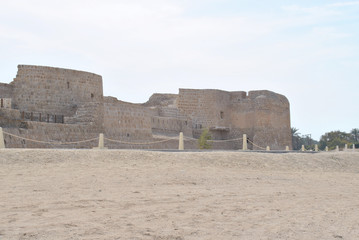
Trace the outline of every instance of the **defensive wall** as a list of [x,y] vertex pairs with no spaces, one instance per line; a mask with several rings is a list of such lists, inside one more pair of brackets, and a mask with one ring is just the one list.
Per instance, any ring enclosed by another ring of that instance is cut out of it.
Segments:
[[[285,96],[269,91],[251,91],[247,93],[243,91],[230,92],[210,89],[180,89],[178,94],[153,94],[145,104],[136,104],[124,102],[112,97],[103,97],[102,77],[96,74],[74,70],[39,66],[19,65],[16,77],[10,84],[0,83],[0,125],[7,132],[15,136],[6,135],[5,140],[7,147],[45,147],[90,148],[96,146],[96,141],[80,141],[97,138],[100,133],[104,133],[107,139],[106,146],[110,148],[139,148],[176,149],[179,141],[170,139],[183,131],[185,138],[185,147],[191,149],[197,148],[196,140],[204,129],[209,129],[213,139],[218,141],[213,143],[213,148],[226,149],[239,149],[243,146],[241,141],[222,141],[240,138],[246,133],[250,141],[249,148],[256,149],[260,146],[269,146],[273,149],[285,149],[286,146],[292,147],[291,138],[289,103]],[[67,142],[68,144],[55,145],[47,142]],[[24,139],[16,139],[15,135],[22,136]],[[32,142],[25,139],[34,139],[39,142]],[[161,141],[167,137],[168,141]]]
[[192,119],[179,110],[177,103],[178,101],[178,94],[159,94],[157,93],[152,95],[148,101],[141,105],[151,110],[152,118],[152,132],[154,135],[158,135],[177,136],[179,132],[183,132],[185,136],[192,137]]
[[137,140],[147,140],[152,139],[151,124],[151,114],[150,110],[140,105],[120,101],[115,98],[111,97],[104,97],[104,124],[105,130],[104,132],[106,136],[113,137],[119,139],[128,141]]
[[102,80],[101,76],[94,74],[80,71],[58,68],[46,67],[19,65],[17,75],[13,82],[10,84],[13,88],[12,100],[14,108],[21,111],[51,113],[68,116],[72,116],[77,110],[85,105],[93,103],[102,103],[103,99]]
[[245,133],[250,140],[261,146],[270,146],[271,149],[281,149],[285,146],[291,146],[290,113],[288,100],[282,95],[267,91],[257,91],[243,92],[229,92],[218,90],[206,90],[180,89],[178,100],[178,108],[192,119],[193,131],[194,137],[199,137],[203,128],[209,129],[214,139],[221,140],[239,138]]

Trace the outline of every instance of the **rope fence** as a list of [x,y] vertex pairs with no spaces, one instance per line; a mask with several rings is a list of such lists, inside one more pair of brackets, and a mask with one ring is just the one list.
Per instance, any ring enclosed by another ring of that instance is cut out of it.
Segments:
[[[218,140],[213,140],[211,139],[207,141],[211,142],[215,142],[213,143],[217,142],[219,143],[220,142],[230,142],[242,140],[244,138],[234,138],[236,139],[232,139]],[[198,141],[198,139],[189,137],[184,136],[186,137],[183,137],[187,140],[192,141]]]
[[[132,142],[120,140],[113,139],[105,137],[101,133],[99,137],[84,140],[67,142],[57,141],[46,141],[38,140],[20,136],[4,131],[0,127],[0,148],[5,148],[4,139],[3,135],[7,135],[15,138],[31,142],[43,144],[56,145],[71,145],[85,143],[99,140],[99,144],[97,149],[104,149],[104,140],[105,141],[121,144],[130,145],[134,145],[138,146],[158,144],[176,140],[180,141],[179,142],[179,150],[184,150],[183,148],[184,144],[184,140],[197,142],[198,139],[190,137],[184,136],[180,134],[180,137],[163,137],[163,136],[155,138],[163,138],[162,140],[145,142]],[[221,143],[239,141],[244,139],[242,138],[234,138],[236,139],[216,140],[209,140],[210,142],[215,143]],[[1,146],[1,142],[3,143]]]
[[197,141],[199,140],[191,137],[184,136],[184,140],[185,139],[189,141]]
[[[94,138],[77,141],[68,142],[56,141],[47,141],[37,140],[16,135],[2,130],[0,126],[0,148],[5,148],[4,135],[10,136],[19,139],[31,142],[43,144],[58,145],[72,145],[85,143],[89,142],[98,141],[98,147],[94,147],[97,149],[107,149],[104,146],[104,140],[105,141],[121,144],[138,146],[142,145],[150,145],[164,143],[171,141],[178,141],[179,150],[184,150],[184,140],[191,141],[198,141],[198,139],[190,137],[185,136],[184,137],[182,131],[178,137],[170,137],[160,136],[162,137],[157,136],[154,138],[162,138],[162,140],[145,142],[132,142],[120,140],[113,139],[104,137],[102,133],[98,137]],[[242,138],[229,139],[221,140],[208,140],[209,142],[216,143],[221,143],[239,141],[243,140],[242,150],[248,150],[247,143],[250,143],[258,149],[266,151],[270,151],[270,146],[264,147],[260,146],[253,142],[252,140],[248,139],[245,133]],[[319,152],[318,147],[316,144],[314,151]],[[346,152],[348,149],[347,144],[344,149]],[[286,151],[289,151],[289,147],[286,145]],[[306,151],[303,145],[301,151]],[[355,145],[353,145],[353,151],[355,151]],[[339,147],[337,147],[335,151],[339,151]],[[328,151],[327,147],[324,151]]]
[[32,142],[46,144],[57,145],[61,145],[78,144],[88,142],[89,142],[100,139],[98,137],[90,139],[78,141],[70,142],[66,142],[48,141],[44,141],[32,139],[27,138],[23,137],[13,134],[3,131],[2,130],[3,134],[4,134],[20,139]]
[[237,138],[233,139],[221,140],[208,140],[215,143],[216,142],[231,142],[236,141],[243,140],[243,138]]
[[106,140],[112,142],[121,143],[119,144],[135,145],[149,145],[154,144],[167,142],[173,140],[178,140],[178,138],[171,138],[163,140],[150,142],[129,142],[118,140],[111,139],[107,138],[103,138]]
[[264,148],[256,144],[249,139],[247,139],[249,143],[250,142],[253,146],[255,146],[263,150],[267,150],[267,148]]

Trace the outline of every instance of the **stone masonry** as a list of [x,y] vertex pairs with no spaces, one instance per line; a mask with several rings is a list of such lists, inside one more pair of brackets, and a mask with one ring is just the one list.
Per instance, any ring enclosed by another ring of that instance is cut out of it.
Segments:
[[[185,148],[197,148],[197,142],[192,138],[198,138],[204,129],[209,129],[213,140],[226,140],[240,138],[245,133],[254,145],[249,142],[249,148],[254,149],[268,146],[272,149],[284,150],[286,146],[292,147],[291,138],[289,102],[285,96],[268,91],[232,92],[213,90],[180,89],[178,94],[153,94],[145,104],[136,104],[124,102],[112,97],[103,97],[102,77],[92,73],[67,69],[39,66],[19,65],[16,78],[9,84],[0,83],[0,125],[6,132],[26,138],[46,142],[64,142],[60,145],[28,141],[5,135],[6,147],[59,148],[90,148],[97,145],[96,141],[72,144],[67,142],[75,142],[98,137],[99,133],[104,133],[107,138],[129,143],[154,142],[166,138],[178,136],[181,131],[185,135]],[[178,141],[172,140],[167,142],[145,145],[124,144],[113,141],[105,144],[111,148],[150,148],[165,149],[178,147]],[[241,141],[216,141],[212,148],[225,149],[240,149],[242,145]]]

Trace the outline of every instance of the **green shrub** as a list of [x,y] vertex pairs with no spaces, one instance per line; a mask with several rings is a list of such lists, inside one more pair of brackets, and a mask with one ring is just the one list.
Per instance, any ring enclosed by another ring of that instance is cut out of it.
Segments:
[[204,129],[202,132],[202,133],[199,139],[198,140],[198,145],[200,149],[211,149],[212,147],[212,142],[210,140],[212,139],[208,129]]

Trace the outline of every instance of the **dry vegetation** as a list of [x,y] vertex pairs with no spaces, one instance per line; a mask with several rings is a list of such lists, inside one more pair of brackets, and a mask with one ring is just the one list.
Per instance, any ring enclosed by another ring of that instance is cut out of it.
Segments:
[[115,150],[42,150],[6,149],[0,151],[0,239],[161,239],[359,239],[359,152],[303,153],[287,153],[283,154],[238,152],[204,152],[186,153]]

